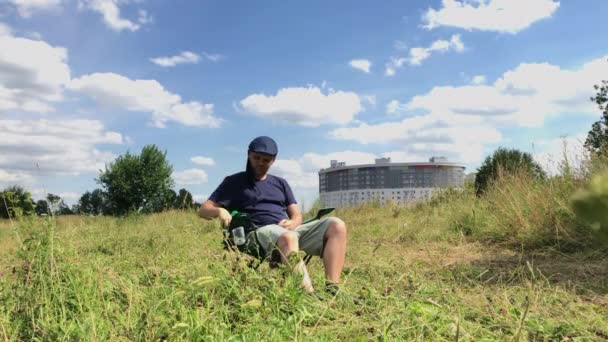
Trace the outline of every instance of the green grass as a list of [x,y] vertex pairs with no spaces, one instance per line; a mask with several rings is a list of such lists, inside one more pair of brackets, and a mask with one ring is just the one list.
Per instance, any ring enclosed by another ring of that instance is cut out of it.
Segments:
[[[608,340],[608,252],[570,210],[569,197],[586,179],[560,177],[538,184],[522,176],[500,180],[483,198],[476,198],[470,189],[445,193],[427,204],[405,208],[368,205],[336,211],[348,223],[349,245],[341,295],[323,300],[302,293],[295,278],[285,269],[270,269],[264,264],[256,272],[247,266],[248,257],[221,250],[218,222],[203,221],[187,211],[121,218],[72,216],[46,219],[28,219],[0,222],[0,340],[237,340],[241,341],[326,340],[592,340]],[[324,286],[322,262],[315,257],[308,266],[317,289]]]

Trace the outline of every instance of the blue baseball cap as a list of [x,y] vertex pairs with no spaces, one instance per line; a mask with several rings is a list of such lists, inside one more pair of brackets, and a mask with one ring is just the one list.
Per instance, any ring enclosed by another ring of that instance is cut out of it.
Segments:
[[269,155],[276,156],[278,153],[278,148],[276,142],[271,138],[267,136],[259,136],[252,141],[249,145],[249,151],[267,154]]

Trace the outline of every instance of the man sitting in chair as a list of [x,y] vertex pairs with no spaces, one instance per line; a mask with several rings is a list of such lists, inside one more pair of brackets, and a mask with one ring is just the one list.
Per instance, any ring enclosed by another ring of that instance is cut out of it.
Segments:
[[[345,223],[338,218],[330,217],[302,224],[302,217],[291,189],[286,180],[268,173],[278,153],[277,145],[271,137],[262,136],[256,138],[249,144],[246,171],[228,176],[199,208],[199,216],[205,219],[219,218],[224,227],[229,227],[232,217],[228,210],[236,210],[248,214],[254,226],[258,227],[254,233],[266,255],[270,255],[276,247],[280,251],[281,261],[287,265],[289,255],[302,250],[309,255],[321,256],[324,264],[327,290],[331,292],[337,291],[345,258],[347,234]],[[308,292],[314,291],[304,262],[299,261],[293,270],[303,276],[302,287]]]

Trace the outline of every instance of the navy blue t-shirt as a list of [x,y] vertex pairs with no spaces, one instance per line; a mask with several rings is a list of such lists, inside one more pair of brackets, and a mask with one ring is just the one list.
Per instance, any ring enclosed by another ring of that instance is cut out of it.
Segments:
[[249,180],[246,172],[240,172],[227,177],[223,181],[211,195],[209,199],[230,211],[237,210],[248,214],[255,225],[259,227],[270,224],[276,224],[284,219],[288,219],[286,211],[288,205],[297,203],[290,187],[285,179],[272,175],[268,174],[265,180],[256,180],[253,183]]

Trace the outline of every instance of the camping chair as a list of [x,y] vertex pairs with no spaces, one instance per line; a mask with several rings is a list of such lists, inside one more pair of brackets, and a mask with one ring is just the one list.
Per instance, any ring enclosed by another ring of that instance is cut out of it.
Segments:
[[[244,251],[235,246],[232,241],[231,230],[236,227],[245,223],[243,222],[248,220],[246,213],[239,213],[233,210],[232,214],[235,219],[237,214],[239,219],[233,221],[228,229],[224,231],[224,235],[223,244],[225,249],[240,251]],[[265,255],[263,257],[259,256],[255,259],[251,260],[249,264],[251,268],[257,269],[264,260],[268,259],[271,267],[272,268],[276,267],[280,261],[280,256],[279,252],[276,248],[269,257]],[[335,210],[335,208],[321,208],[313,218],[302,222],[303,225],[319,219]],[[305,255],[304,260],[305,264],[308,264],[311,259],[312,259],[313,255]],[[255,266],[252,265],[256,259],[260,262]],[[256,247],[261,250],[259,243]]]

